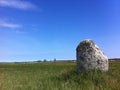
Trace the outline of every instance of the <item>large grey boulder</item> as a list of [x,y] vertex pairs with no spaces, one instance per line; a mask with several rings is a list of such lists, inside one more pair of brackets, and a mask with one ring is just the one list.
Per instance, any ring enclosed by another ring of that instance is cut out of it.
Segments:
[[80,72],[85,71],[91,69],[98,69],[103,71],[107,71],[108,69],[108,60],[107,56],[104,55],[104,54],[98,46],[91,40],[86,40],[82,41],[77,47],[76,50],[77,64],[77,71]]

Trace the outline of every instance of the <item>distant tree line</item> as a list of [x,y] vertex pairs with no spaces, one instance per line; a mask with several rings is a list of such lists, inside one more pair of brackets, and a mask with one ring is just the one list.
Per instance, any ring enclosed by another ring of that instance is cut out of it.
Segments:
[[45,59],[41,60],[37,60],[36,62],[56,62],[57,61],[55,57],[53,60],[49,60]]

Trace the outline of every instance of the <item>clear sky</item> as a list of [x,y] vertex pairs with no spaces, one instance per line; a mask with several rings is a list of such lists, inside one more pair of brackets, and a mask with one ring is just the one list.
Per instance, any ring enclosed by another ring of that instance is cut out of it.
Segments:
[[116,58],[120,57],[120,1],[118,0],[0,0],[0,62],[15,61],[24,61],[41,60],[45,59],[49,60],[53,60],[54,58],[59,59],[76,59],[76,48],[80,41],[84,40],[85,39],[92,39],[104,52],[109,58]]

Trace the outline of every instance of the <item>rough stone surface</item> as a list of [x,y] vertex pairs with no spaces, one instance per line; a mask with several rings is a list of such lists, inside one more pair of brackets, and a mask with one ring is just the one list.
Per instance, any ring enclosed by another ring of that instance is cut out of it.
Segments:
[[104,55],[104,54],[98,46],[91,40],[85,40],[81,42],[76,49],[77,64],[77,71],[80,72],[85,71],[89,69],[98,69],[103,71],[107,71],[108,69],[108,60],[107,56]]

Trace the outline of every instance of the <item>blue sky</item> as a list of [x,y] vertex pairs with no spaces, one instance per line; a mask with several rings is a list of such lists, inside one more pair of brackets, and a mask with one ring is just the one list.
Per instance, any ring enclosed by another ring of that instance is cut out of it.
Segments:
[[120,57],[120,48],[119,50],[120,44],[120,1],[118,0],[0,0],[0,62],[15,61],[26,61],[41,60],[45,59],[49,60],[53,60],[54,58],[59,59],[76,59],[76,48],[80,41],[84,40],[85,39],[92,39],[104,52],[109,58],[116,58]]

